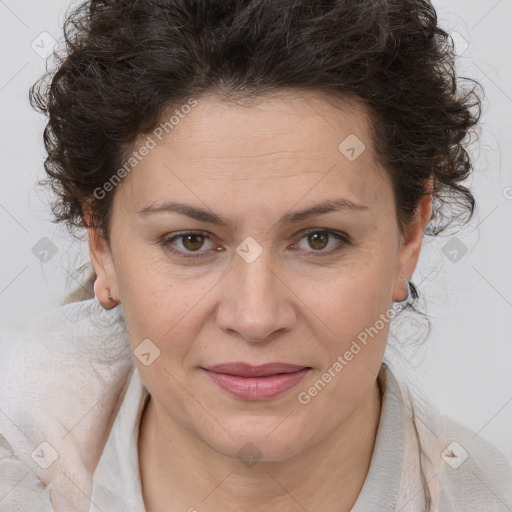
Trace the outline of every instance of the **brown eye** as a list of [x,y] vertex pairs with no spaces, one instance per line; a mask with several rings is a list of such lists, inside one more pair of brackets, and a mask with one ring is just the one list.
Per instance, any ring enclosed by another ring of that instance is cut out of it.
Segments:
[[297,248],[302,252],[306,253],[316,253],[315,256],[327,256],[341,250],[346,246],[351,245],[351,240],[348,235],[340,232],[324,229],[312,229],[302,235],[302,237],[294,245],[294,249]]
[[181,235],[184,248],[191,251],[195,251],[201,248],[204,242],[204,236],[196,234],[191,234],[187,235]]
[[325,248],[327,244],[329,239],[329,235],[325,232],[314,232],[307,235],[308,241],[311,247],[316,250],[321,250]]
[[[162,237],[159,243],[168,251],[178,256],[186,258],[204,257],[212,254],[212,251],[218,251],[220,248],[214,249],[215,245],[207,234],[192,232],[183,232],[170,237]],[[205,248],[205,241],[208,242]]]

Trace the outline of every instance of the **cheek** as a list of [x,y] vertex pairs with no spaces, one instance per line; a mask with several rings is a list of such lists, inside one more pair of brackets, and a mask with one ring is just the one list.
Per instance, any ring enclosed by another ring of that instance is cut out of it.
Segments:
[[132,247],[126,244],[127,249],[119,252],[116,259],[116,276],[120,295],[127,323],[130,329],[138,337],[153,337],[161,342],[168,336],[175,336],[175,330],[182,330],[182,325],[187,323],[186,319],[188,315],[200,301],[212,286],[216,276],[207,274],[203,277],[199,277],[170,263],[161,249],[152,245]]
[[351,400],[356,400],[360,393],[371,383],[371,379],[377,376],[387,343],[390,323],[395,314],[391,307],[391,294],[393,275],[389,253],[374,251],[368,251],[365,258],[361,258],[348,267],[343,268],[329,279],[323,280],[320,287],[313,288],[304,286],[301,296],[309,307],[311,321],[317,324],[316,341],[324,354],[322,370],[314,377],[322,379],[322,373],[327,372],[324,379],[329,381],[314,407],[331,407],[333,403],[346,403],[349,411]]
[[[201,280],[191,280],[175,271],[171,274],[170,270],[163,272],[158,263],[142,274],[131,274],[123,281],[124,285],[121,294],[130,344],[134,354],[134,359],[142,379],[152,394],[159,396],[163,391],[165,395],[171,394],[179,401],[180,388],[186,385],[188,377],[186,373],[186,358],[199,349],[196,344],[211,312],[208,308],[208,293],[218,279],[211,275]],[[142,352],[147,354],[146,345],[151,353],[156,353],[157,357],[147,367],[144,360],[136,357]]]
[[321,417],[326,418],[325,411],[331,411],[323,427],[327,431],[346,419],[350,415],[378,375],[387,342],[389,328],[393,315],[385,315],[389,311],[391,275],[388,268],[383,271],[380,265],[370,266],[358,266],[358,275],[344,275],[332,281],[328,288],[324,288],[322,293],[310,294],[305,301],[311,304],[316,325],[320,326],[316,334],[317,351],[321,345],[324,356],[322,366],[297,392],[304,392],[303,399],[310,401],[305,407],[310,417]]
[[353,264],[337,268],[313,282],[305,276],[296,282],[301,284],[296,288],[297,294],[303,301],[312,316],[316,316],[320,326],[333,336],[342,338],[353,337],[361,330],[374,324],[390,307],[393,276],[391,264],[382,257],[376,258],[360,258]]

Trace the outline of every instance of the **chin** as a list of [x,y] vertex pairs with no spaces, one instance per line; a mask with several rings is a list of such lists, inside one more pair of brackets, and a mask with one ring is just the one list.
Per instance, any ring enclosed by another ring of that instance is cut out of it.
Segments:
[[249,467],[257,462],[270,462],[283,461],[291,458],[298,454],[305,448],[303,439],[300,439],[300,433],[296,436],[292,435],[288,432],[284,435],[272,434],[269,435],[270,429],[263,432],[259,431],[252,433],[249,428],[242,434],[229,437],[219,440],[213,440],[209,442],[203,439],[212,449],[223,455],[232,459],[237,459],[244,463]]

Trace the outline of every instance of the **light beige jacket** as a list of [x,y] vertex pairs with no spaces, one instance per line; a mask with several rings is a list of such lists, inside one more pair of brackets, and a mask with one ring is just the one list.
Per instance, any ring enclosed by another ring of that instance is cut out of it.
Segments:
[[[122,306],[106,312],[95,298],[62,306],[32,321],[23,334],[3,332],[0,341],[0,512],[146,512],[142,498],[138,461],[137,440],[140,417],[149,395],[135,368],[126,333]],[[383,363],[378,379],[383,399],[379,427],[368,475],[352,512],[512,512],[512,465],[494,446],[444,415],[418,395],[413,395],[400,376]]]

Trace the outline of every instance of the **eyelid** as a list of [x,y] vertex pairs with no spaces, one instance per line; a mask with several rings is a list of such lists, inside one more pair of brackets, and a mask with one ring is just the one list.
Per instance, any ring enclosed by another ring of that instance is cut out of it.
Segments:
[[161,237],[157,242],[170,252],[186,259],[205,257],[204,255],[213,252],[213,250],[207,251],[184,251],[180,249],[176,249],[172,246],[172,242],[175,240],[188,235],[197,235],[202,236],[206,239],[212,241],[212,235],[208,231],[200,230],[186,230],[188,231],[183,231],[167,234]]
[[[172,247],[172,241],[188,235],[197,235],[202,236],[206,239],[212,241],[213,235],[207,231],[203,230],[188,230],[173,233],[169,233],[160,237],[156,243],[160,244],[168,251],[176,255],[185,259],[208,257],[215,249],[208,251],[184,251]],[[313,256],[327,256],[337,252],[347,245],[354,245],[350,236],[343,232],[327,228],[310,228],[301,231],[296,235],[292,246],[311,233],[326,233],[334,237],[342,243],[326,251],[321,250],[317,251],[312,250],[308,252]]]
[[299,232],[297,238],[292,244],[293,245],[298,242],[299,242],[305,237],[312,233],[326,233],[340,241],[342,243],[335,246],[335,247],[325,251],[315,251],[313,250],[307,251],[313,258],[315,255],[320,256],[326,256],[331,255],[337,252],[347,245],[353,245],[351,238],[346,233],[338,231],[333,229],[325,228],[310,228]]

